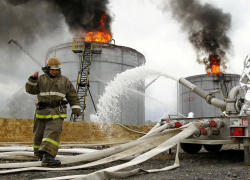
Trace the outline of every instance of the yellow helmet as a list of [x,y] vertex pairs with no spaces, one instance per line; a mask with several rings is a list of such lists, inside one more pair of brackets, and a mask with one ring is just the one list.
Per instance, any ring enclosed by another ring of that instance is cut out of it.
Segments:
[[61,69],[62,68],[61,61],[56,57],[50,57],[47,61],[47,66],[51,69]]

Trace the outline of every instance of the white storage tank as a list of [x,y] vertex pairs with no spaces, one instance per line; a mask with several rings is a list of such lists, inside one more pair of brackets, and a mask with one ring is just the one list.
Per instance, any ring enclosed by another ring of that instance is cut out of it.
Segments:
[[[144,55],[132,48],[105,43],[100,43],[101,49],[101,54],[93,54],[91,64],[89,79],[90,91],[95,105],[97,105],[99,96],[103,94],[104,88],[109,81],[113,80],[115,76],[119,73],[123,72],[128,69],[134,68],[145,64],[146,61]],[[74,53],[71,48],[72,48],[72,43],[66,43],[50,48],[46,55],[46,60],[50,57],[55,56],[59,58],[62,62],[62,74],[68,77],[75,87],[77,82],[78,72],[80,69],[81,53]],[[121,107],[122,112],[120,119],[118,123],[126,124],[139,125],[143,125],[145,120],[145,101],[144,97],[138,94],[134,94],[130,96],[132,96],[133,102],[122,102]],[[87,97],[86,110],[84,118],[87,122],[90,118],[90,115],[95,113],[95,109],[90,96],[89,91]],[[138,90],[143,93],[145,93],[145,88],[143,82]],[[71,119],[70,118],[71,112],[68,106],[68,116],[67,120]]]
[[[212,92],[217,90],[221,93],[214,93],[215,97],[219,99],[224,101],[224,98],[228,97],[227,96],[229,91],[234,87],[239,85],[239,83],[240,75],[234,74],[201,74],[203,75],[199,75],[187,77],[185,79],[207,92]],[[194,113],[194,117],[207,117],[220,116],[222,113],[220,109],[209,104],[202,98],[181,84],[179,84],[178,89],[178,106],[177,108],[179,113],[180,113],[187,117],[190,111]],[[180,117],[182,116],[177,116]]]

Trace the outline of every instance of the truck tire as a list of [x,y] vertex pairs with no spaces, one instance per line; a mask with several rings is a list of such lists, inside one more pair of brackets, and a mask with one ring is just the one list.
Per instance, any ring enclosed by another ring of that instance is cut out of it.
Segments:
[[200,144],[196,144],[186,143],[182,143],[180,144],[183,151],[187,153],[194,154],[198,153],[201,149],[202,147],[202,145]]
[[203,145],[205,149],[209,152],[217,152],[222,148],[222,144],[217,144],[219,145],[215,144],[217,145]]

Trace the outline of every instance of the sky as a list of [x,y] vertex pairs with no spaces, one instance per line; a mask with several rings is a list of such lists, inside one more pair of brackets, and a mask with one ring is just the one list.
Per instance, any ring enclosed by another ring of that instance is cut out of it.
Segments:
[[[184,77],[202,74],[206,73],[204,65],[198,63],[195,49],[189,41],[187,32],[180,22],[173,18],[171,12],[165,8],[168,1],[160,0],[110,0],[108,4],[108,9],[113,20],[111,24],[112,35],[116,45],[125,46],[135,49],[144,55],[146,59],[146,65],[155,68],[165,70],[167,74],[179,77]],[[5,14],[1,11],[2,14],[12,16],[17,20],[16,22],[4,21],[4,15],[0,19],[0,30],[8,33],[8,35],[2,34],[0,38],[1,53],[0,78],[0,109],[3,108],[11,97],[22,88],[26,82],[28,77],[41,68],[36,64],[25,54],[13,44],[7,44],[8,40],[15,39],[25,46],[26,50],[39,61],[43,63],[45,60],[46,53],[49,48],[63,43],[70,42],[74,36],[65,22],[62,16],[53,13],[49,14],[49,18],[45,18],[47,14],[46,5],[39,10],[42,12],[33,12],[35,17],[29,17],[24,14],[18,14],[20,7],[8,5],[3,0],[0,4],[0,8],[6,10],[11,9],[11,14]],[[250,15],[250,0],[204,0],[200,3],[209,3],[218,8],[224,13],[231,13],[231,28],[226,32],[231,41],[232,47],[229,55],[227,54],[228,60],[226,73],[235,74],[241,74],[243,67],[243,60],[249,52],[250,42],[250,23],[249,19]],[[176,82],[172,80],[161,77],[146,89],[145,94],[145,115],[146,120],[157,121],[162,117],[175,112],[171,110],[176,110],[177,97]],[[37,23],[36,18],[44,17],[41,24],[43,32],[38,35],[29,31],[29,26],[18,29],[16,23],[20,20],[25,19],[33,24]],[[54,18],[59,20],[53,26],[45,23]],[[22,37],[18,32],[23,30],[28,32]],[[31,7],[37,5],[30,3]]]

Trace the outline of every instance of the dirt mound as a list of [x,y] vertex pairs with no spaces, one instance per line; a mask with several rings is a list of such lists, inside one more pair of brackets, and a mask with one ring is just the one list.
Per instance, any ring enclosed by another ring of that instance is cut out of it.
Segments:
[[[61,142],[64,143],[80,143],[78,142],[85,143],[112,142],[119,141],[125,141],[134,140],[142,136],[142,134],[134,132],[121,126],[117,124],[104,124],[102,129],[101,126],[95,123],[89,122],[73,122],[65,121],[63,126],[63,130]],[[33,119],[0,119],[0,142],[13,142],[32,143],[32,139]],[[140,126],[128,125],[124,125],[133,130],[146,133],[155,125],[153,124],[149,125]]]

